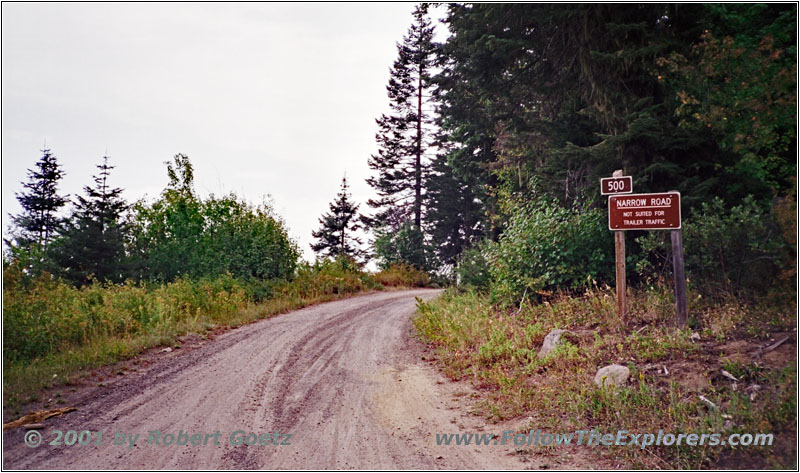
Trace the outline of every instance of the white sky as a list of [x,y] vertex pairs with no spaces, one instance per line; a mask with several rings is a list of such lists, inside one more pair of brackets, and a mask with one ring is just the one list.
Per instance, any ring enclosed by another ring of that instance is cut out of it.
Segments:
[[[375,119],[389,108],[385,89],[390,67],[397,55],[396,46],[412,22],[413,3],[352,4],[86,3],[75,4],[2,3],[2,232],[9,226],[9,214],[21,210],[14,195],[41,154],[45,141],[67,173],[60,187],[61,193],[80,194],[107,150],[114,168],[111,185],[125,188],[126,200],[155,199],[167,183],[165,163],[176,153],[188,154],[195,168],[195,188],[202,195],[232,192],[255,203],[268,195],[308,260],[313,260],[311,233],[336,193],[346,171],[354,199],[367,212],[366,200],[374,194],[364,180],[371,174],[366,161],[375,151]],[[444,16],[444,7],[432,10],[433,17]]]

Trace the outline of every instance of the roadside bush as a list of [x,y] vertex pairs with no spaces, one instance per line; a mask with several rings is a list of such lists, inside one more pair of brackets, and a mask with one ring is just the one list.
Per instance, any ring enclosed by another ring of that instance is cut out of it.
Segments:
[[229,273],[239,278],[253,278],[266,279],[291,277],[300,254],[297,247],[289,238],[285,226],[268,205],[253,206],[239,199],[233,194],[221,197],[210,197],[203,202],[191,194],[167,190],[159,200],[149,205],[141,202],[134,205],[130,225],[132,232],[132,253],[136,278],[166,282],[181,276],[202,277]]
[[[766,293],[774,286],[781,283],[779,277],[789,266],[793,266],[796,255],[783,238],[778,223],[773,216],[756,203],[752,196],[748,196],[741,204],[727,209],[721,199],[717,198],[708,203],[703,203],[698,211],[683,223],[684,255],[687,275],[693,286],[706,295],[712,296],[728,294],[751,297]],[[643,248],[645,258],[637,263],[637,269],[644,277],[659,278],[665,275],[671,277],[671,246],[668,232],[651,232],[637,240]]]
[[542,198],[530,202],[520,208],[512,216],[507,227],[498,244],[493,246],[489,254],[489,271],[492,278],[492,295],[494,300],[502,302],[518,301],[527,290],[529,297],[539,290],[574,289],[588,285],[595,281],[613,281],[614,271],[613,241],[608,234],[605,210],[578,211],[564,208],[554,201]]
[[391,287],[424,287],[430,284],[430,278],[427,273],[411,265],[403,264],[394,264],[382,270],[375,274],[376,280],[384,286]]
[[[334,260],[323,260],[312,265],[304,264],[298,268],[292,280],[241,280],[229,274],[196,279],[182,277],[165,284],[127,281],[123,284],[95,282],[78,288],[45,272],[34,279],[26,275],[19,264],[7,264],[3,271],[3,359],[7,362],[21,362],[90,344],[98,340],[112,338],[126,339],[142,335],[155,334],[172,335],[187,330],[203,330],[209,324],[229,325],[238,323],[254,314],[240,314],[245,309],[253,307],[253,302],[264,302],[267,313],[279,306],[292,308],[366,290],[382,289],[380,279],[362,270],[351,258],[341,257]],[[428,283],[428,275],[410,266],[394,266],[380,274],[389,285],[422,286]]]
[[[205,337],[207,332],[217,327],[233,327],[280,313],[362,291],[382,288],[376,277],[364,271],[350,258],[300,265],[290,280],[239,279],[229,274],[195,279],[185,276],[165,284],[127,281],[123,284],[100,283],[96,281],[78,288],[45,272],[34,278],[24,272],[19,261],[3,262],[3,323],[4,401],[17,400],[55,382],[71,379],[79,370],[109,363],[132,356],[149,347],[173,343],[183,334],[196,333]],[[419,271],[412,269],[404,272],[406,280]]]
[[166,164],[169,183],[158,199],[151,203],[140,201],[132,206],[126,225],[130,232],[128,247],[130,277],[137,280],[168,282],[180,277],[214,277],[228,273],[239,279],[286,279],[292,276],[299,257],[299,249],[290,238],[283,222],[274,212],[269,204],[252,205],[232,194],[220,197],[211,196],[203,200],[195,193],[193,182],[193,168],[187,156],[178,154],[174,158],[174,162]]
[[464,251],[459,258],[455,271],[456,279],[458,286],[466,288],[472,288],[480,290],[484,290],[488,289],[491,279],[489,265],[486,255],[490,250],[491,241],[485,240]]

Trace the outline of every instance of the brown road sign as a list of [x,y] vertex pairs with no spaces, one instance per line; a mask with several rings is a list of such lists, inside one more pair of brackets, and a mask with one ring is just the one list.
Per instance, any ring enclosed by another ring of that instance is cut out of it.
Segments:
[[632,193],[632,176],[618,176],[620,177],[600,178],[601,188],[601,195],[623,194],[628,193]]
[[616,195],[610,196],[608,201],[609,209],[609,230],[665,230],[681,228],[680,192],[668,192],[666,193]]

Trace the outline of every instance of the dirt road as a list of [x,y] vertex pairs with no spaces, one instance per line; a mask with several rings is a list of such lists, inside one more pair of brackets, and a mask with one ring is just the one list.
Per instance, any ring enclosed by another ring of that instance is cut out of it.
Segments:
[[[435,434],[497,429],[484,426],[482,419],[468,414],[451,385],[421,359],[419,343],[412,339],[410,319],[415,309],[415,295],[427,300],[439,292],[425,289],[397,292],[383,292],[314,306],[248,325],[192,346],[164,353],[148,366],[88,392],[76,405],[79,410],[46,421],[43,444],[33,449],[23,444],[24,429],[4,432],[4,468],[19,469],[352,469],[497,469],[525,467],[508,447],[436,446]],[[55,430],[103,431],[102,445],[95,445],[97,434],[92,435],[90,445],[54,446],[47,444],[56,438]],[[289,445],[231,445],[231,433],[243,431],[241,438],[252,432],[268,443],[285,443]],[[173,445],[156,445],[170,441],[169,433],[175,436]],[[128,436],[139,434],[133,447]]]

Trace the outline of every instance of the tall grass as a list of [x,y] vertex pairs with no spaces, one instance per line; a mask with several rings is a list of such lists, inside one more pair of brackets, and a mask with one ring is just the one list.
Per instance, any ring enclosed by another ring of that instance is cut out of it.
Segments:
[[150,286],[146,284],[129,282],[121,285],[96,283],[77,288],[44,274],[34,281],[24,282],[10,270],[4,273],[3,301],[4,325],[4,342],[3,355],[4,363],[23,362],[87,344],[93,340],[112,337],[129,338],[144,334],[169,334],[180,328],[197,325],[201,322],[224,324],[235,314],[246,307],[249,301],[246,289],[240,282],[229,276],[195,281],[181,279],[168,284]]
[[423,287],[428,286],[431,282],[430,276],[425,272],[411,265],[405,264],[394,264],[382,270],[375,275],[378,282],[384,286],[389,287]]

